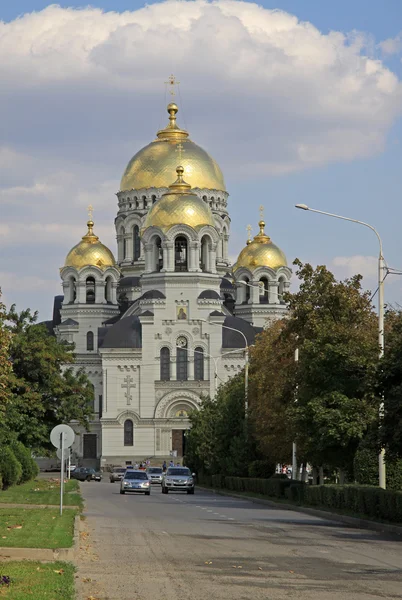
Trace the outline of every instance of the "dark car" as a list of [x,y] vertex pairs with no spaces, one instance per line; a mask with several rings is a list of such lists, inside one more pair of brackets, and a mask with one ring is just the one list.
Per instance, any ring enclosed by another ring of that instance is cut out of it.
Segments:
[[78,467],[71,473],[71,477],[80,481],[95,481],[100,482],[102,478],[101,472],[97,472],[92,468],[82,467]]

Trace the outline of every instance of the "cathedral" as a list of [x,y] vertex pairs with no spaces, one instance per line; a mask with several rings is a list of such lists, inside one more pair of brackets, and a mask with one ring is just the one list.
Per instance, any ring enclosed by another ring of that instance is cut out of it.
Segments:
[[77,433],[73,448],[73,458],[80,464],[91,466],[124,465],[147,458],[162,460],[170,456],[182,457],[185,452],[185,433],[189,426],[188,414],[197,408],[205,395],[213,397],[219,385],[243,369],[256,335],[268,323],[287,313],[282,294],[289,288],[291,273],[284,254],[270,239],[261,218],[258,234],[247,242],[234,265],[230,264],[228,249],[231,222],[228,207],[228,196],[222,172],[213,158],[192,140],[177,122],[178,105],[169,103],[167,126],[156,133],[156,139],[137,152],[127,165],[121,180],[115,223],[118,257],[98,239],[91,212],[85,236],[68,253],[60,273],[64,295],[55,297],[53,321],[48,324],[58,339],[74,343],[77,367],[83,367],[94,388],[93,414],[88,432],[77,423],[71,424]]

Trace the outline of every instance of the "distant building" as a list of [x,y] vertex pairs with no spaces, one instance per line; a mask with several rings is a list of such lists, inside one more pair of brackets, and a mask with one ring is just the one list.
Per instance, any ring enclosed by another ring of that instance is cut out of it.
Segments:
[[117,238],[117,259],[95,236],[92,218],[87,222],[88,230],[80,242],[70,251],[60,272],[64,296],[56,298],[52,326],[58,338],[76,343],[77,366],[84,367],[94,387],[93,417],[89,433],[73,423],[77,434],[73,450],[79,462],[99,460],[101,465],[118,464],[147,457],[168,457],[171,451],[183,456],[189,411],[197,410],[202,395],[213,395],[218,385],[244,368],[246,342],[252,346],[256,333],[269,322],[283,316],[287,310],[282,298],[289,285],[291,273],[283,253],[266,234],[263,220],[259,222],[260,232],[243,248],[233,268],[228,257],[230,224],[227,193],[221,169],[208,153],[189,139],[189,134],[176,124],[177,105],[168,105],[169,125],[157,133],[157,138],[131,158],[121,181],[115,223]]

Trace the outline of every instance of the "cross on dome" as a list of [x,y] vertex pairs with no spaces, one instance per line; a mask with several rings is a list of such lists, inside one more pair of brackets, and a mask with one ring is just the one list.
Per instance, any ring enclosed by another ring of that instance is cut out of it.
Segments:
[[172,97],[172,98],[176,95],[175,92],[175,86],[180,84],[180,82],[176,80],[175,76],[172,74],[171,74],[167,82],[166,80],[165,84],[170,86],[169,92]]

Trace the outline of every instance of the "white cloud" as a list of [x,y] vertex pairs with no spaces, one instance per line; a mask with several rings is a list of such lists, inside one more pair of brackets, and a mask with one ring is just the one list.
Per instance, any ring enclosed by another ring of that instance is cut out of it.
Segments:
[[[349,161],[382,151],[388,131],[401,112],[402,84],[381,61],[371,57],[372,39],[364,34],[332,32],[323,35],[315,26],[281,10],[269,10],[252,3],[226,0],[184,2],[173,0],[122,13],[106,12],[95,8],[65,9],[55,5],[0,25],[0,62],[2,133],[0,152],[0,271],[25,274],[27,263],[33,276],[46,268],[57,280],[57,268],[73,244],[85,233],[86,207],[90,202],[95,208],[96,233],[115,252],[114,218],[117,211],[116,191],[125,166],[135,152],[154,138],[156,130],[166,122],[164,83],[172,70],[181,82],[179,123],[187,127],[193,139],[208,149],[219,162],[226,176],[245,180],[312,168],[332,162]],[[239,245],[233,220],[233,248]],[[28,248],[24,250],[19,242],[22,238]]]
[[379,43],[379,46],[382,51],[384,55],[390,55],[397,54],[401,53],[402,49],[402,33],[400,33],[393,38],[389,38]]
[[370,282],[377,281],[378,277],[378,257],[358,255],[352,256],[340,256],[333,258],[332,263],[336,276],[341,279],[350,277],[357,274],[362,275],[365,280],[369,280]]

